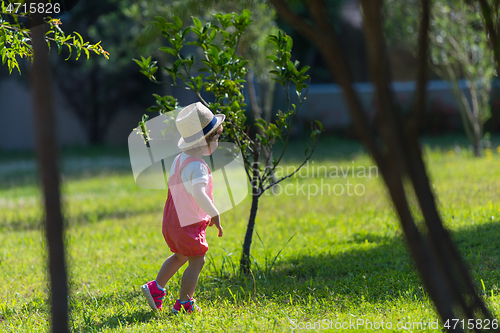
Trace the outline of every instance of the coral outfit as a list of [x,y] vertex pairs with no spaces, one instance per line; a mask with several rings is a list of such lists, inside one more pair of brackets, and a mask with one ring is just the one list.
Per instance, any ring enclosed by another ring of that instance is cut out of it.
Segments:
[[[188,193],[181,179],[181,172],[190,162],[197,161],[204,163],[200,158],[192,156],[187,157],[179,167],[181,159],[179,155],[176,159],[174,172],[168,180],[168,195],[164,210],[162,228],[162,232],[169,247],[172,252],[182,254],[186,256],[200,256],[205,254],[208,249],[208,244],[206,240],[206,228],[210,221],[211,217],[202,210],[197,203],[192,195]],[[206,193],[213,203],[213,180],[210,170],[207,165],[209,172],[209,181],[206,187]]]

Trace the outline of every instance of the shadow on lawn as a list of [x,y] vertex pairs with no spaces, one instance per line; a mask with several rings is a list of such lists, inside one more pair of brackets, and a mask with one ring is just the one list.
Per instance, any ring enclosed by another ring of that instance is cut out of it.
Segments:
[[123,314],[125,313],[117,313],[110,316],[104,317],[96,324],[86,322],[73,332],[100,332],[105,329],[109,329],[124,328],[129,325],[139,324],[143,323],[147,323],[155,318],[154,313],[153,315],[150,310],[143,309],[145,310],[137,310],[131,313]]
[[[156,318],[156,316],[149,308],[146,302],[142,298],[140,291],[129,291],[117,294],[106,294],[98,296],[87,294],[73,297],[71,311],[73,318],[78,317],[73,329],[74,332],[100,332],[105,329],[112,329],[125,327],[132,324],[137,324],[146,323]],[[112,314],[107,315],[111,310]],[[139,307],[135,306],[139,303]]]
[[[402,300],[410,302],[423,301],[427,299],[422,287],[418,274],[414,269],[404,241],[397,237],[387,237],[366,233],[354,235],[344,243],[351,247],[355,245],[356,249],[338,253],[313,253],[302,250],[284,260],[278,260],[274,266],[267,269],[254,263],[252,267],[255,278],[241,278],[223,271],[214,272],[212,267],[207,265],[208,274],[200,280],[196,298],[205,303],[219,304],[228,302],[235,304],[248,299],[253,295],[260,301],[288,304],[292,299],[293,304],[310,305],[315,302],[326,309],[353,308],[365,302],[374,303],[392,302]],[[157,315],[149,309],[139,290],[130,290],[95,296],[87,293],[75,294],[71,299],[71,307],[72,317],[76,319],[73,324],[74,332],[98,332],[108,328],[114,329],[153,321],[166,319],[163,314]],[[452,237],[469,268],[478,292],[483,293],[481,279],[485,282],[487,295],[492,288],[497,295],[499,290],[496,284],[500,277],[500,249],[497,244],[500,233],[500,220],[463,228],[452,233]],[[48,311],[47,304],[40,299],[34,299],[20,310],[29,314]],[[15,311],[6,313],[7,320]]]
[[[391,301],[402,298],[414,302],[415,298],[422,300],[427,298],[423,290],[421,281],[410,257],[404,240],[396,237],[384,237],[372,234],[356,234],[346,242],[351,248],[354,244],[356,249],[338,253],[304,253],[305,248],[296,255],[283,260],[278,260],[274,266],[254,262],[252,267],[255,278],[255,290],[252,278],[240,278],[233,275],[217,278],[217,283],[224,282],[224,289],[231,288],[231,293],[227,292],[220,295],[226,297],[230,300],[235,298],[234,294],[241,294],[239,298],[244,299],[255,292],[271,300],[288,303],[291,296],[296,301],[307,302],[311,297],[317,300],[334,301],[341,306],[345,303],[356,304],[363,302],[376,302]],[[461,229],[452,233],[454,241],[468,267],[478,292],[483,292],[481,281],[483,278],[487,291],[496,287],[494,285],[500,278],[500,249],[497,244],[500,233],[500,221],[496,221]],[[213,295],[209,281],[205,287],[208,291],[202,297],[215,301],[219,295]]]

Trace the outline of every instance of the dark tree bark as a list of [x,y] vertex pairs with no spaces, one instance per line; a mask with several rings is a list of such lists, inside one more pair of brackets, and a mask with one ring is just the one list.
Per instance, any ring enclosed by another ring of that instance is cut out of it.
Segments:
[[490,45],[493,51],[497,67],[497,73],[500,74],[500,15],[499,11],[500,1],[496,0],[490,6],[490,2],[487,0],[478,0],[481,9],[486,32],[488,36],[490,41]]
[[250,257],[250,248],[252,243],[252,239],[256,216],[258,208],[258,202],[259,198],[262,193],[262,189],[258,185],[259,169],[260,147],[257,143],[254,148],[254,161],[252,179],[252,201],[250,214],[244,241],[243,248],[242,256],[240,262],[240,273],[247,275],[250,271],[251,262]]
[[[309,11],[311,24],[291,11],[283,0],[271,0],[280,15],[307,38],[316,43],[327,64],[331,75],[335,77],[343,89],[352,117],[360,138],[379,167],[406,237],[410,251],[428,293],[433,301],[442,320],[458,318],[493,318],[476,291],[467,270],[441,221],[422,157],[418,134],[424,114],[426,77],[428,52],[429,0],[422,0],[422,14],[419,34],[417,96],[412,115],[409,121],[405,122],[390,86],[390,70],[383,33],[382,0],[360,0],[364,15],[364,24],[371,78],[376,88],[376,96],[378,104],[377,116],[379,120],[377,128],[381,140],[377,139],[368,124],[368,119],[353,88],[351,76],[334,31],[327,17],[324,0],[311,0],[306,3]],[[424,223],[420,230],[415,222],[420,216],[413,216],[410,204],[413,194],[417,199],[419,212]]]
[[44,34],[44,29],[41,25],[32,29],[32,41],[34,53],[34,58],[32,71],[33,107],[35,115],[35,129],[36,147],[40,178],[43,191],[45,214],[45,233],[48,249],[48,262],[50,286],[51,316],[51,324],[52,332],[68,332],[68,293],[65,257],[64,230],[61,208],[59,176],[57,157],[56,131],[55,126],[56,121],[53,109],[53,101],[48,60],[48,50]]

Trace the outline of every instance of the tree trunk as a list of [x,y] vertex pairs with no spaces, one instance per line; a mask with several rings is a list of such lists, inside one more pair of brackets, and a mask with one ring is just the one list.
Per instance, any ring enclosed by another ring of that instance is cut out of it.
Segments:
[[[479,115],[478,116],[479,111],[478,110],[474,110],[474,115],[471,117],[474,119],[474,123],[472,124],[471,125],[473,132],[474,140],[472,144],[473,144],[474,152],[474,157],[481,157],[483,154],[483,148],[481,145],[481,141],[483,137],[482,125],[480,124]],[[475,105],[475,108],[477,108],[477,105]]]
[[485,29],[490,42],[490,46],[493,51],[494,56],[497,68],[497,73],[500,74],[500,38],[499,40],[500,26],[498,8],[498,0],[497,2],[495,8],[491,8],[490,4],[488,0],[478,0],[481,8]]
[[480,134],[476,133],[474,133],[473,152],[475,157],[481,157],[482,155],[482,148]]
[[252,193],[252,201],[250,214],[246,232],[243,247],[243,251],[242,256],[240,262],[240,272],[245,275],[249,274],[251,264],[250,257],[250,251],[255,223],[256,216],[258,208],[259,195],[255,193]]
[[255,222],[258,206],[258,202],[259,198],[262,193],[258,183],[259,177],[259,167],[260,147],[260,143],[257,139],[254,148],[254,163],[252,167],[252,202],[250,214],[244,241],[242,255],[240,262],[240,273],[247,275],[250,271],[251,262],[250,259],[250,250]]
[[35,119],[36,145],[38,164],[43,193],[45,212],[45,232],[48,248],[48,260],[50,285],[51,317],[51,324],[52,332],[68,332],[68,291],[65,258],[64,231],[63,218],[61,212],[59,177],[57,158],[56,130],[55,125],[56,121],[53,108],[50,74],[47,56],[48,50],[45,40],[43,25],[32,28],[32,41],[34,52],[34,57],[32,73],[32,83]]
[[[337,80],[342,87],[354,122],[357,128],[359,136],[380,168],[410,248],[411,253],[427,290],[442,320],[457,318],[493,318],[476,292],[466,268],[452,242],[449,234],[442,224],[426,172],[417,135],[422,116],[423,109],[414,110],[415,114],[411,126],[404,123],[393,93],[389,87],[391,78],[382,25],[382,0],[361,0],[365,23],[365,32],[372,80],[376,88],[376,94],[379,107],[377,112],[380,119],[379,130],[382,140],[377,140],[368,125],[368,120],[357,95],[352,88],[352,78],[333,29],[326,15],[325,1],[321,0],[311,0],[307,2],[312,24],[292,12],[283,0],[271,0],[280,15],[299,30],[305,36],[317,44],[328,66],[329,71]],[[409,205],[408,196],[415,192],[427,231],[421,232],[417,227]],[[428,29],[429,17],[428,0],[422,0],[424,7],[421,26],[424,30]],[[419,73],[419,99],[425,99],[425,75]],[[419,34],[419,57],[426,56],[426,37]],[[417,101],[416,106],[424,107],[423,101]],[[427,66],[419,66],[419,71],[425,71]]]

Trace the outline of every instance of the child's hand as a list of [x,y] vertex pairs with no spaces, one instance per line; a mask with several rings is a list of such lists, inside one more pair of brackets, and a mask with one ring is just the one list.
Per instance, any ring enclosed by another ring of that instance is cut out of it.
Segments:
[[220,223],[220,215],[215,215],[217,216],[212,217],[210,222],[209,225],[210,226],[215,225],[219,231],[218,237],[222,237],[223,233],[223,229]]

